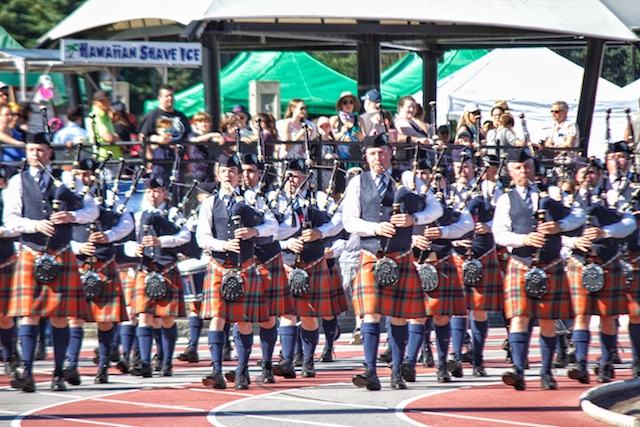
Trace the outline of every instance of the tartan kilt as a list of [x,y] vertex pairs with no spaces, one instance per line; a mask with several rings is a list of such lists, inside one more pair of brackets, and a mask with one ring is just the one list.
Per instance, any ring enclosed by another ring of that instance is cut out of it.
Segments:
[[266,300],[269,316],[295,315],[295,308],[293,298],[291,294],[287,275],[283,266],[282,255],[279,254],[265,264],[257,264]]
[[439,285],[434,291],[425,294],[426,298],[425,307],[427,316],[445,315],[446,316],[463,316],[467,315],[467,303],[465,299],[465,291],[461,275],[459,275],[454,260],[453,255],[450,255],[432,263],[437,269],[440,275]]
[[640,316],[640,260],[639,258],[640,254],[636,253],[629,253],[629,261],[634,268],[633,276],[633,280],[630,286],[627,291],[627,304],[628,314],[631,316]]
[[183,293],[183,285],[181,276],[177,266],[162,274],[165,278],[167,286],[167,294],[162,300],[154,301],[147,297],[145,289],[145,280],[147,276],[147,271],[139,271],[136,276],[131,303],[132,313],[137,314],[145,313],[154,315],[154,317],[186,317]]
[[88,300],[89,308],[89,315],[87,319],[88,322],[120,322],[128,320],[126,309],[123,289],[119,274],[115,260],[111,260],[105,267],[105,262],[98,261],[94,265],[95,270],[101,270],[100,274],[105,276],[106,280],[102,295],[94,300]]
[[353,303],[355,314],[361,316],[368,314],[380,314],[405,319],[425,318],[425,296],[417,272],[412,263],[412,254],[410,253],[395,259],[400,269],[400,280],[394,287],[380,287],[375,282],[373,270],[378,258],[367,251],[361,251],[359,265],[359,271],[353,283]]
[[244,322],[253,323],[266,321],[269,317],[265,296],[256,268],[247,268],[254,263],[254,258],[243,262],[242,270],[247,269],[240,274],[244,281],[244,297],[234,302],[228,302],[221,297],[220,289],[224,273],[223,269],[234,268],[227,264],[223,267],[212,258],[208,265],[203,287],[204,294],[201,313],[202,319],[222,318],[229,322]]
[[594,293],[589,292],[582,287],[582,278],[583,264],[578,260],[571,256],[567,262],[566,273],[567,280],[569,284],[573,309],[575,315],[587,315],[612,316],[627,313],[627,301],[626,297],[627,291],[626,280],[623,276],[623,272],[620,262],[616,260],[605,267],[603,265],[605,282],[603,289],[598,292]]
[[[310,290],[308,294],[303,296],[293,296],[294,305],[297,314],[302,317],[331,317],[339,315],[343,311],[338,292],[334,288],[334,280],[323,257],[316,264],[309,267],[305,266],[301,267],[309,274]],[[294,268],[286,264],[282,264],[288,275]],[[342,292],[343,302],[347,303],[342,290],[342,285],[340,283],[340,289]]]
[[128,306],[132,306],[132,302],[134,297],[135,286],[136,282],[137,270],[136,268],[120,267],[119,265],[118,269],[120,281],[122,285],[124,295],[125,305]]
[[[463,285],[467,307],[470,310],[495,311],[502,311],[504,306],[504,275],[495,250],[493,250],[477,259],[482,263],[483,269],[483,279],[481,283],[474,287],[467,286]],[[463,278],[463,264],[465,259],[456,253],[453,253],[454,261],[459,277]]]
[[11,298],[12,281],[13,277],[15,264],[18,256],[14,255],[1,264],[5,264],[0,270],[0,316],[6,316]]
[[332,278],[331,297],[332,301],[336,302],[339,307],[341,313],[347,311],[349,307],[348,305],[344,288],[342,284],[342,277],[337,263],[334,263],[332,267],[328,267],[330,274]]
[[569,288],[564,270],[564,263],[560,262],[545,271],[548,277],[549,292],[541,298],[533,298],[528,296],[524,290],[525,280],[525,275],[529,268],[524,264],[511,257],[508,261],[504,287],[505,297],[505,313],[508,319],[518,316],[547,320],[558,319],[572,319],[574,315],[571,304],[571,298]]
[[11,297],[7,314],[8,317],[15,317],[36,316],[49,318],[58,317],[69,317],[87,319],[89,309],[77,266],[77,259],[69,248],[55,258],[62,264],[60,278],[49,284],[43,284],[37,281],[34,276],[34,262],[38,255],[30,250],[23,248],[20,252],[15,268],[12,282]]

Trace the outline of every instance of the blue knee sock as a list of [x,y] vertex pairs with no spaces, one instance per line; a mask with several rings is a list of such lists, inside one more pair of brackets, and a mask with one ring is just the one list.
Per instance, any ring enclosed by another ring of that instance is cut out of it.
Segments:
[[151,326],[138,326],[136,332],[139,348],[140,356],[142,363],[149,365],[151,361],[151,355],[153,343],[152,341],[154,333],[154,328]]
[[22,324],[19,329],[19,334],[21,346],[24,375],[32,373],[32,367],[35,356],[36,345],[38,334],[38,325],[26,325]]
[[462,354],[462,349],[464,342],[467,326],[467,317],[453,317],[450,319],[451,331],[451,340],[452,348],[453,352],[456,357],[461,358]]
[[163,351],[163,339],[162,335],[163,329],[162,327],[160,328],[155,328],[153,329],[155,342],[158,356],[163,356],[164,358]]
[[476,321],[475,319],[471,321],[471,326],[473,338],[474,358],[474,366],[482,366],[483,362],[483,355],[485,343],[486,338],[488,329],[488,321]]
[[135,335],[135,326],[131,324],[123,324],[120,329],[120,333],[122,346],[122,352],[125,360],[130,361],[130,355],[134,341]]
[[418,356],[418,355],[422,348],[424,342],[425,332],[425,326],[421,324],[409,324],[408,327],[407,358],[407,362],[413,366],[415,366]]
[[508,336],[509,336],[509,343],[512,349],[512,357],[513,363],[518,374],[524,375],[524,371],[525,363],[528,351],[529,336],[529,332],[510,332]]
[[210,350],[211,358],[214,369],[221,373],[222,371],[222,358],[223,348],[226,342],[226,339],[224,331],[208,331],[208,339]]
[[84,329],[81,327],[73,327],[69,329],[69,343],[67,351],[69,366],[77,368],[78,363],[78,359],[82,344],[84,336]]
[[55,365],[54,372],[54,376],[62,376],[63,372],[64,362],[66,358],[66,352],[69,345],[69,326],[64,326],[66,327],[60,328],[52,327],[52,335],[54,354],[54,359]]
[[602,355],[601,358],[601,364],[607,363],[610,359],[611,354],[616,351],[617,339],[617,335],[611,335],[605,334],[601,332],[600,334]]
[[551,372],[551,365],[553,356],[555,352],[556,342],[556,336],[548,337],[541,335],[539,340],[541,349],[542,363],[541,370],[541,374],[546,374]]
[[628,330],[630,341],[631,341],[632,351],[634,359],[640,358],[640,324],[628,323]]
[[198,346],[198,342],[201,331],[202,330],[203,322],[201,318],[197,316],[189,316],[189,334],[190,338],[188,348],[197,351]]
[[112,327],[109,331],[104,331],[98,330],[98,337],[100,353],[99,356],[99,365],[102,366],[109,362],[109,356],[112,350],[115,332],[115,327]]
[[446,366],[448,350],[449,346],[451,331],[451,326],[449,322],[445,325],[441,326],[435,325],[436,338],[438,358],[438,367],[442,368]]
[[338,323],[337,317],[335,317],[331,320],[323,320],[323,328],[325,336],[326,341],[324,349],[330,348],[329,349],[333,347],[336,332]]
[[295,354],[303,354],[302,334],[302,327],[298,325],[298,334],[296,335],[295,350]]
[[292,363],[295,351],[295,347],[297,339],[298,333],[298,327],[294,325],[295,326],[280,326],[280,337],[282,348],[283,355],[283,359],[291,363]]
[[240,333],[239,331],[235,330],[234,333],[234,341],[236,346],[236,350],[238,355],[238,366],[236,372],[237,375],[243,373],[248,373],[248,364],[252,348],[253,340],[253,332],[245,335]]
[[367,370],[374,372],[376,372],[376,364],[378,348],[380,336],[380,329],[381,331],[380,323],[376,322],[374,323],[362,323],[361,326],[362,341],[363,345],[365,361]]
[[300,334],[302,342],[303,352],[303,361],[306,362],[310,360],[313,360],[315,351],[319,340],[319,328],[311,331],[308,331],[301,327],[301,332]]
[[164,360],[172,360],[175,349],[176,342],[178,337],[178,332],[177,325],[174,323],[173,327],[167,328],[162,327],[162,336],[163,352]]
[[392,364],[394,372],[398,372],[400,364],[401,364],[404,357],[407,342],[408,338],[408,327],[406,324],[401,326],[391,325],[392,333],[391,347],[392,351]]
[[260,335],[261,349],[263,361],[267,362],[271,362],[273,353],[277,338],[277,327],[275,326],[268,329],[260,327]]
[[588,359],[588,349],[590,338],[590,330],[574,330],[572,333],[572,339],[575,345],[576,351],[576,360],[580,365],[583,360],[585,365],[581,367],[586,369],[586,363]]

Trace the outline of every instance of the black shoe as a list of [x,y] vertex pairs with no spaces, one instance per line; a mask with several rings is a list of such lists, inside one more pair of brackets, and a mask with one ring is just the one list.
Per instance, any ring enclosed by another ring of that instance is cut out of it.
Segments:
[[438,367],[437,374],[437,382],[440,383],[447,383],[451,382],[451,376],[447,370],[446,366],[442,365]]
[[610,361],[614,364],[621,364],[623,363],[617,351],[616,351],[612,353],[610,357]]
[[31,393],[35,392],[36,388],[34,378],[32,374],[26,374],[21,376],[17,376],[17,375],[13,377],[10,383],[11,387],[21,389],[25,392]]
[[316,372],[313,359],[312,358],[308,360],[303,364],[301,373],[301,377],[306,378],[311,378],[316,377]]
[[434,367],[435,365],[434,359],[431,346],[431,343],[428,343],[423,346],[422,353],[422,362],[425,367]]
[[402,372],[398,371],[393,371],[390,380],[392,390],[393,389],[407,389],[407,386],[403,378]]
[[172,364],[172,360],[168,357],[163,365],[161,371],[161,375],[166,377],[170,377],[173,376]]
[[556,368],[563,368],[567,366],[569,362],[569,359],[567,353],[563,351],[559,351],[561,352],[558,352],[557,356],[554,362],[553,363],[553,367]]
[[113,363],[117,363],[119,361],[120,357],[119,351],[117,347],[114,346],[109,356],[109,361]]
[[244,373],[235,376],[235,382],[234,380],[235,385],[235,389],[241,390],[245,390],[249,388],[249,383],[248,378]]
[[191,347],[189,347],[182,353],[178,355],[177,359],[181,361],[185,361],[189,363],[198,363],[199,361],[199,356],[197,350]]
[[121,373],[125,374],[130,372],[131,366],[129,361],[125,359],[122,359],[116,363],[116,368],[121,371]]
[[207,375],[208,376],[203,377],[202,381],[205,386],[214,388],[215,389],[227,389],[226,383],[221,373],[214,369],[211,374]]
[[261,379],[262,383],[267,384],[271,384],[276,382],[273,374],[272,367],[272,362],[270,361],[263,361],[262,366],[262,370]]
[[400,371],[405,381],[410,382],[415,382],[416,380],[416,371],[415,366],[411,363],[409,361],[405,360],[400,366]]
[[447,369],[451,374],[451,376],[458,378],[462,378],[463,376],[463,371],[461,361],[455,355],[452,360],[451,358],[447,363]]
[[94,380],[95,385],[96,384],[105,384],[109,383],[109,374],[108,376],[109,363],[107,362],[101,366]]
[[223,361],[231,361],[232,359],[232,348],[230,343],[228,342],[224,345],[223,350]]
[[381,385],[379,380],[376,374],[373,371],[367,370],[362,374],[357,374],[353,376],[352,380],[353,384],[359,387],[365,387],[369,390],[376,391],[381,390]]
[[637,378],[640,377],[640,359],[636,358],[634,358],[632,365],[632,372],[633,378]]
[[571,379],[577,380],[581,383],[584,384],[588,384],[590,383],[589,376],[587,369],[581,366],[577,366],[579,367],[569,369],[568,372],[568,377]]
[[47,359],[46,358],[46,347],[44,342],[44,338],[38,341],[38,343],[37,348],[35,354],[35,360],[39,361]]
[[281,360],[277,365],[273,365],[272,370],[273,374],[277,376],[281,376],[288,379],[292,379],[296,378],[296,372],[294,367],[292,363],[285,360]]
[[77,367],[67,367],[64,371],[64,379],[71,385],[75,386],[79,386],[81,383],[81,379],[78,372]]
[[609,362],[607,362],[598,369],[598,376],[597,383],[610,383],[615,376],[613,365],[610,360]]
[[294,356],[293,362],[293,366],[296,367],[301,367],[302,365],[303,354],[301,353],[296,353]]
[[67,387],[63,376],[54,376],[52,381],[50,390],[53,392],[63,391],[67,391]]
[[130,372],[134,376],[141,376],[144,378],[149,378],[153,376],[153,369],[151,365],[147,363],[141,363],[141,365],[133,367]]
[[319,362],[323,362],[325,363],[330,362],[334,362],[333,351],[333,347],[325,347],[321,356],[319,360]]
[[138,348],[136,348],[133,353],[133,355],[131,361],[131,366],[139,366],[142,362],[140,355],[140,352]]
[[509,371],[502,374],[502,380],[504,384],[509,385],[513,387],[517,390],[525,390],[526,387],[524,375],[516,372]]
[[12,356],[8,358],[5,362],[4,368],[5,376],[12,378],[15,377],[17,370],[18,366],[18,362],[16,357],[12,355]]
[[557,383],[552,374],[550,372],[548,373],[543,373],[541,376],[541,386],[543,390],[556,390],[557,388]]
[[475,353],[474,348],[470,347],[467,351],[463,353],[461,358],[461,362],[466,363],[473,363]]
[[473,376],[476,377],[487,377],[488,375],[482,363],[479,365],[474,365],[473,368]]
[[[224,377],[227,382],[231,382],[235,383],[236,379],[236,370],[230,370],[226,372],[225,371]],[[244,372],[245,372],[244,376],[246,379],[247,384],[251,384],[251,380],[247,370],[245,368]]]
[[153,356],[152,362],[153,364],[153,371],[158,372],[162,371],[164,357],[162,354],[158,353]]
[[391,349],[389,346],[383,353],[378,356],[378,361],[380,362],[387,363],[387,364],[392,362],[392,358]]

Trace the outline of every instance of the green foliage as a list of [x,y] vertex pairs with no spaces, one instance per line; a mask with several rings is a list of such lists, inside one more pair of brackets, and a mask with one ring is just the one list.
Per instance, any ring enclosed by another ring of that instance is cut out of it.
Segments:
[[[638,50],[633,46],[627,46],[619,47],[606,47],[605,51],[601,76],[607,80],[617,85],[622,87],[636,80],[640,74],[640,64]],[[580,66],[584,68],[586,56],[586,47],[577,49],[555,49],[556,53],[560,54]]]

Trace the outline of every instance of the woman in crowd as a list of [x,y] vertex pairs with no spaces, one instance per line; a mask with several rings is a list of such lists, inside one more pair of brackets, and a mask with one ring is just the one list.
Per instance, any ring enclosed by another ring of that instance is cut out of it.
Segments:
[[[284,142],[293,142],[304,141],[304,135],[307,128],[308,130],[308,140],[315,138],[316,132],[315,124],[311,121],[307,119],[307,108],[304,101],[296,98],[290,101],[278,132],[280,136],[280,140]],[[276,151],[276,156],[281,159],[297,159],[305,157],[305,151],[302,144],[281,144]]]

